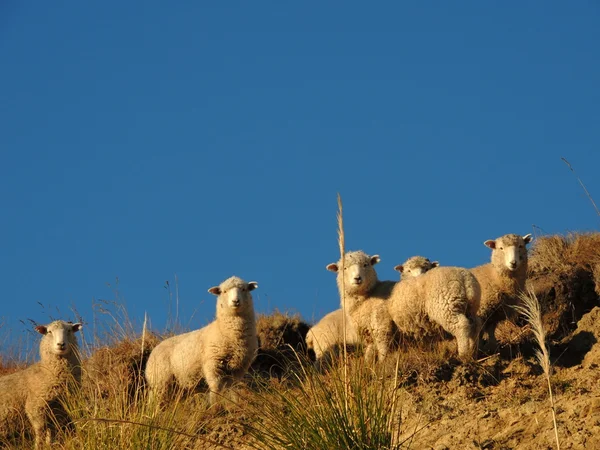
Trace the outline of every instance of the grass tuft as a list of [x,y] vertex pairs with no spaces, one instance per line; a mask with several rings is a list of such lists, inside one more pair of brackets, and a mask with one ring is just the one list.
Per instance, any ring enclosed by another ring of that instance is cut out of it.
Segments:
[[354,360],[347,365],[340,362],[332,364],[326,374],[316,370],[310,365],[304,365],[302,371],[294,376],[288,389],[267,389],[250,397],[247,406],[259,419],[248,428],[253,440],[252,448],[263,450],[288,449],[318,450],[322,449],[349,448],[360,450],[383,449],[399,449],[402,445],[400,438],[399,405],[394,377],[385,376],[383,370],[375,371],[364,366],[363,360]]

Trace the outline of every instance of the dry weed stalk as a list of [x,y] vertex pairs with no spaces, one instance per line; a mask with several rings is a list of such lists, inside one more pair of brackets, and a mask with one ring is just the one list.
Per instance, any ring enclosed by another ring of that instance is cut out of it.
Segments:
[[338,210],[337,214],[338,232],[338,241],[341,258],[340,271],[342,275],[342,285],[340,290],[341,294],[341,301],[343,314],[342,317],[343,343],[344,384],[345,386],[345,404],[346,412],[348,409],[348,368],[347,347],[346,349],[347,341],[346,312],[345,297],[345,282],[344,275],[345,263],[344,259],[345,253],[345,238],[343,222],[343,208],[341,196],[338,192],[337,197]]
[[600,216],[600,211],[584,184],[581,180],[577,175],[571,164],[563,157],[560,158],[562,159],[569,168],[577,179],[579,183],[590,200],[598,216]]
[[547,381],[553,421],[557,450],[560,450],[560,445],[556,417],[556,413],[550,377],[551,377],[552,369],[549,352],[546,343],[546,336],[542,321],[542,316],[540,304],[533,290],[530,287],[527,292],[522,293],[520,297],[522,304],[514,307],[520,314],[524,316],[527,322],[531,327],[535,340],[540,348],[535,354],[538,361],[544,372]]

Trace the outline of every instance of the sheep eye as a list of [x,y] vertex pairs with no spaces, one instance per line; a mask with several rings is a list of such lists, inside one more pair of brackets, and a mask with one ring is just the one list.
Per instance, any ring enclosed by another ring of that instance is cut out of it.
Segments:
[[503,247],[502,246],[498,249],[503,250]]
[[365,263],[364,262],[363,267],[367,267],[368,265],[369,264]]

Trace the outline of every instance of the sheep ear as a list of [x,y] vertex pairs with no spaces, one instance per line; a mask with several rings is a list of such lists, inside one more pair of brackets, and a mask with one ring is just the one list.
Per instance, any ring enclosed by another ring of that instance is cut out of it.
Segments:
[[326,266],[326,269],[333,272],[338,272],[339,269],[337,264],[335,263],[331,263]]
[[404,269],[403,265],[396,265],[394,268],[394,270],[399,272],[402,273],[403,273]]
[[82,327],[82,324],[80,323],[74,323],[70,326],[72,327],[72,331],[75,332],[79,331]]
[[373,255],[372,257],[371,255],[370,261],[371,265],[374,265],[380,262],[380,258],[379,255]]
[[525,243],[526,244],[530,243],[533,239],[533,238],[532,234],[528,234],[524,236],[523,235],[523,239]]
[[437,261],[433,261],[431,264],[432,268],[439,267],[439,262]]
[[220,286],[215,286],[208,289],[209,294],[210,293],[219,296],[221,292],[221,289],[218,287]]
[[37,332],[43,335],[47,334],[47,327],[42,325],[38,325],[40,326],[36,326],[35,329]]
[[257,288],[258,287],[258,283],[254,281],[252,281],[248,283],[248,290],[251,291]]
[[495,240],[486,240],[484,243],[484,245],[492,249],[494,249],[496,248],[496,244]]

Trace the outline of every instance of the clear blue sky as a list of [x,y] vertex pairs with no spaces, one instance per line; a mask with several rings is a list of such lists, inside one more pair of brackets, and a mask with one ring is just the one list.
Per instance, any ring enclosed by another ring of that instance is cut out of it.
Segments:
[[49,315],[72,320],[72,305],[92,327],[92,300],[115,298],[109,286],[118,276],[120,293],[131,318],[140,324],[146,310],[154,329],[164,331],[169,304],[165,281],[178,279],[180,319],[184,326],[197,327],[213,319],[215,298],[206,290],[234,274],[260,283],[255,296],[257,311],[268,312],[275,308],[297,312],[310,321],[339,306],[334,276],[324,266],[338,259],[336,232],[336,192],[343,196],[348,248],[381,254],[380,279],[397,279],[393,266],[418,253],[448,265],[475,266],[490,259],[483,241],[507,233],[531,233],[533,223],[547,233],[599,229],[600,221],[576,179],[559,157],[568,158],[596,200],[600,203],[600,8],[596,2],[521,2],[511,7],[499,2],[391,2],[375,5],[362,2],[216,2],[57,2],[4,0],[0,5],[0,182],[2,205],[0,264],[3,326],[23,330],[20,320],[46,321]]

